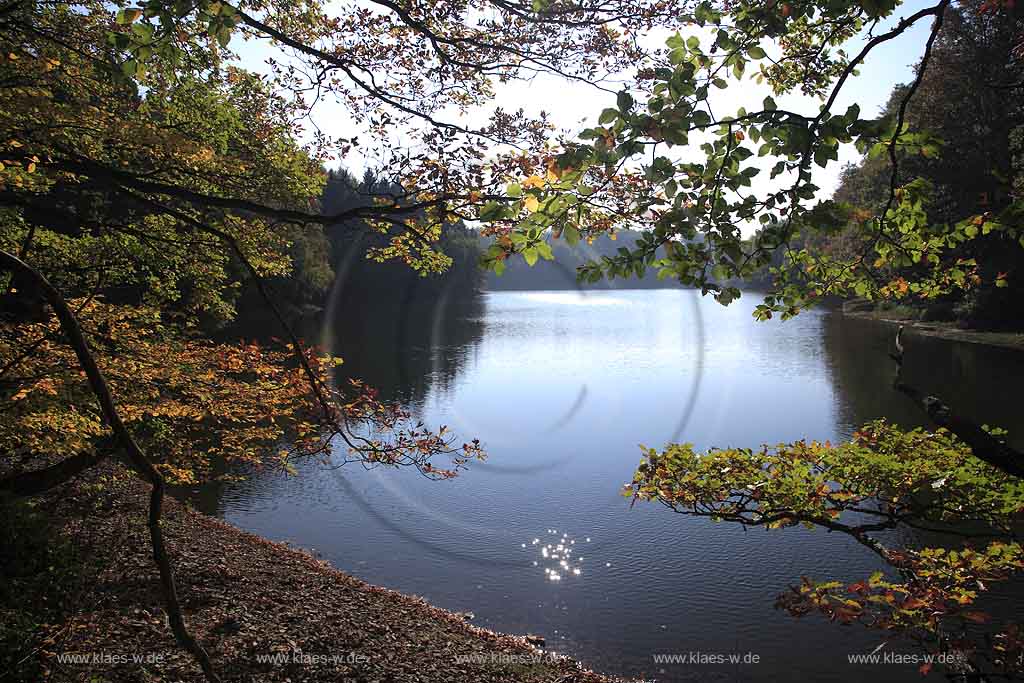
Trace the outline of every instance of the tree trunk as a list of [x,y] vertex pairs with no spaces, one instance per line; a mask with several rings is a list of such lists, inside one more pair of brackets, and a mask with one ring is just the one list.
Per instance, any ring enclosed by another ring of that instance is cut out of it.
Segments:
[[43,275],[14,255],[0,249],[0,266],[10,271],[17,277],[31,282],[53,309],[88,379],[90,386],[98,401],[107,422],[118,442],[126,451],[132,464],[152,484],[148,521],[154,560],[159,570],[161,586],[171,629],[180,645],[194,656],[208,681],[218,683],[220,679],[214,670],[208,654],[187,629],[178,600],[173,569],[170,564],[161,529],[162,505],[165,487],[163,478],[142,450],[122,421],[103,375],[96,363],[76,318],[62,296]]

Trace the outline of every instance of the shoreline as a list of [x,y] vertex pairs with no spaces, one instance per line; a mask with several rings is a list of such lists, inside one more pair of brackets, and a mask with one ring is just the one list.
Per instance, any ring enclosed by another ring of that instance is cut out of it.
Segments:
[[874,321],[892,325],[904,325],[907,332],[916,335],[967,343],[1024,351],[1024,332],[1003,332],[968,330],[959,328],[953,322],[925,322],[896,317],[891,312],[846,310],[843,306],[839,311],[843,317]]
[[[165,498],[163,528],[177,579],[179,597],[188,627],[208,652],[222,681],[331,681],[355,683],[452,680],[489,682],[616,683],[619,679],[592,672],[573,660],[533,646],[525,636],[503,634],[469,624],[465,615],[435,607],[421,598],[365,583],[302,550],[258,536],[192,509],[171,497]],[[34,653],[43,675],[57,681],[135,681],[146,680],[205,681],[197,664],[174,640],[167,623],[145,522],[149,487],[120,465],[106,464],[35,500],[53,522],[46,547],[64,543],[87,554],[88,580],[76,590],[55,591],[57,600],[67,600],[66,614],[36,631]]]

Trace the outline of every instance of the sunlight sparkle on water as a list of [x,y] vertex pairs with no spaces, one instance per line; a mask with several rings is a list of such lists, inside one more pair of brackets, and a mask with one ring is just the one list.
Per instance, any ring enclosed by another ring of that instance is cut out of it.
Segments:
[[[562,581],[564,577],[579,577],[582,573],[582,567],[583,557],[577,558],[573,556],[574,552],[575,539],[571,538],[568,533],[564,532],[558,537],[558,530],[549,528],[546,533],[557,536],[552,542],[540,545],[540,562],[534,559],[531,566],[542,567],[546,580],[554,582]],[[540,539],[534,538],[530,545],[534,546],[540,544]],[[520,548],[526,548],[527,544],[523,543]],[[589,536],[585,541],[590,542]]]

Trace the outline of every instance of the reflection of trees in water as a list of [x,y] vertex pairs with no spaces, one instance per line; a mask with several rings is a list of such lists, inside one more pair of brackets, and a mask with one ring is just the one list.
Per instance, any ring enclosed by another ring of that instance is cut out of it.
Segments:
[[[345,359],[338,379],[358,378],[379,389],[384,399],[419,405],[431,386],[444,390],[463,366],[466,350],[478,344],[482,335],[482,299],[479,291],[484,277],[479,265],[481,244],[476,232],[459,223],[442,225],[437,248],[452,259],[445,273],[423,277],[401,261],[376,262],[366,259],[367,249],[386,247],[390,238],[370,229],[332,231],[331,241],[335,280],[328,300],[320,340],[330,352]],[[342,172],[332,176],[323,197],[325,211],[332,212],[372,203],[371,194],[402,190],[368,175],[360,182]]]
[[[1024,353],[1015,350],[921,336],[908,329],[904,336],[906,351],[903,376],[905,382],[925,392],[942,398],[955,412],[979,423],[1000,426],[1010,431],[1010,441],[1019,447],[1024,441],[1024,416],[1019,409],[1019,401],[1012,393],[1024,377]],[[892,388],[895,366],[887,355],[893,344],[896,329],[893,325],[870,320],[845,317],[838,313],[826,315],[822,329],[826,359],[835,384],[838,403],[838,420],[843,431],[851,431],[865,422],[883,417],[904,427],[932,426],[910,400]]]
[[[394,261],[380,263],[366,259],[367,249],[388,246],[389,237],[355,221],[326,229],[334,280],[329,292],[312,303],[294,298],[295,290],[273,282],[268,288],[291,328],[308,344],[317,343],[346,362],[338,369],[337,379],[358,378],[379,389],[382,400],[401,402],[414,412],[432,389],[446,394],[472,351],[482,340],[484,306],[481,291],[483,273],[478,266],[481,245],[477,234],[460,223],[443,225],[436,246],[453,260],[444,274],[422,277],[405,263]],[[323,213],[336,213],[359,206],[372,205],[372,194],[401,191],[368,174],[360,181],[343,172],[332,172],[322,198]],[[266,343],[287,334],[261,298],[248,291],[241,299],[238,318],[219,334],[225,339],[253,339]],[[174,492],[208,514],[220,514],[227,488],[234,497],[248,497],[253,489],[271,485],[273,480],[257,471],[245,471],[248,480],[232,484],[214,480],[197,489],[182,488]],[[214,463],[213,478],[230,473],[223,463]],[[302,276],[301,264],[297,264],[297,275]]]
[[[979,423],[997,425],[1009,430],[1010,443],[1018,448],[1024,445],[1024,419],[1018,399],[1010,394],[1024,380],[1024,353],[1011,349],[956,342],[913,334],[909,329],[902,336],[906,351],[903,380],[925,392],[941,397],[954,411]],[[835,313],[826,316],[822,327],[826,360],[831,372],[838,403],[838,421],[843,432],[851,431],[866,422],[883,417],[904,427],[924,426],[934,428],[912,401],[891,387],[896,367],[887,354],[894,344],[896,326],[876,321],[844,317]],[[1024,594],[1024,579],[1002,582],[988,582],[989,592],[982,594],[976,604],[977,609],[990,613],[996,623],[1016,620]],[[964,543],[964,537],[906,527],[877,536],[882,542],[898,547],[955,547]],[[987,531],[982,525],[965,523],[955,526],[958,533],[983,533]]]
[[[169,493],[176,498],[183,500],[200,512],[204,514],[216,517],[223,517],[225,497],[229,489],[240,487],[241,493],[233,491],[234,497],[248,497],[245,492],[248,488],[245,481],[235,482],[224,481],[218,478],[229,474],[229,469],[223,461],[214,462],[210,475],[211,479],[198,486],[169,486]],[[244,476],[259,476],[257,472],[239,472]]]
[[[359,277],[351,271],[347,280],[338,282],[328,312],[319,318],[301,321],[297,328],[303,338],[313,342],[322,327],[331,353],[342,356],[346,362],[339,368],[338,378],[357,377],[379,389],[383,399],[399,401],[415,409],[432,390],[446,393],[483,337],[484,296],[469,280],[461,277],[421,278],[417,276],[393,278]],[[236,482],[211,481],[200,487],[179,488],[173,494],[188,501],[203,513],[218,516],[223,512],[225,497],[250,498],[274,483],[275,473],[263,474],[259,471],[244,471],[245,480]],[[249,325],[248,337],[258,337],[272,328]],[[215,477],[229,473],[222,463],[217,463],[213,473]],[[380,265],[369,263],[366,267],[371,269]]]
[[353,377],[362,379],[379,390],[382,398],[412,405],[420,405],[430,389],[446,391],[463,368],[469,355],[482,339],[484,308],[482,294],[474,288],[457,285],[439,286],[429,280],[417,278],[389,288],[368,288],[358,281],[347,284],[338,295],[325,322],[325,338],[329,340],[331,352],[344,358],[344,364],[339,369],[339,379]]

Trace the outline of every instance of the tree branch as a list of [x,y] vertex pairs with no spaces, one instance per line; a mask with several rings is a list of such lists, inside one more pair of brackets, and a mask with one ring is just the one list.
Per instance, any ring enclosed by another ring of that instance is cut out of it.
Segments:
[[83,451],[42,469],[16,473],[0,480],[0,490],[12,494],[17,497],[28,497],[38,495],[54,487],[69,481],[81,473],[99,463],[109,455],[110,450],[98,450],[94,451]]
[[196,659],[208,681],[216,683],[220,681],[205,650],[188,631],[178,599],[174,573],[168,557],[161,526],[162,506],[165,487],[163,478],[143,451],[121,419],[106,381],[91,352],[78,321],[63,297],[41,273],[14,255],[0,249],[0,266],[32,282],[53,309],[99,403],[105,419],[118,442],[126,451],[133,465],[152,485],[148,521],[154,560],[158,567],[163,595],[171,629],[179,643]]
[[935,15],[934,22],[918,67],[916,77],[902,101],[899,108],[893,135],[888,146],[888,153],[891,165],[891,172],[889,186],[889,195],[884,209],[881,215],[883,221],[894,203],[897,191],[899,168],[897,153],[898,142],[901,136],[909,104],[922,83],[931,55],[934,43],[942,27],[946,8],[950,0],[944,0],[939,5],[939,10]]

